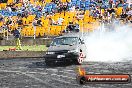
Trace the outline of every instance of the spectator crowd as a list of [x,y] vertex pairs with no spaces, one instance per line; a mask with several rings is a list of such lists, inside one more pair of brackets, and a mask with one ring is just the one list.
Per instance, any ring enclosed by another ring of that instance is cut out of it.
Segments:
[[[21,2],[19,1],[15,2],[12,0],[8,0],[8,2],[6,3],[0,3],[0,30],[5,29],[11,32],[16,29],[21,29],[21,33],[26,36],[27,35],[33,36],[34,34],[34,27],[37,36],[44,36],[50,34],[49,31],[50,32],[54,32],[50,35],[58,34],[56,35],[60,34],[63,29],[67,28],[69,23],[78,24],[80,25],[80,27],[84,26],[84,24],[89,24],[96,21],[107,23],[110,23],[114,21],[112,20],[118,19],[124,22],[125,23],[132,23],[132,4],[131,0],[25,0],[25,2]],[[51,26],[54,25],[55,25],[55,27]],[[44,31],[47,30],[48,30],[48,32]],[[54,30],[55,28],[55,32]],[[57,29],[57,33],[56,31]]]

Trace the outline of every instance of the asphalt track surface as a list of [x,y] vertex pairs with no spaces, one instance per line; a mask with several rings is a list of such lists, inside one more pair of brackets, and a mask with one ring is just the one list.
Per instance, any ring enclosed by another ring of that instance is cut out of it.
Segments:
[[[23,59],[17,58],[19,59],[1,59],[0,62],[0,88],[132,88],[132,83],[124,84],[95,84],[79,85],[76,81],[77,70],[78,66],[76,65],[68,65],[50,66],[46,66],[43,59],[42,58],[32,59],[34,58],[27,59]],[[110,73],[114,74],[119,73],[130,74],[132,77],[132,61],[127,61],[123,62],[108,63],[100,62],[85,62],[84,65],[81,66],[84,67],[88,73],[102,73],[102,74],[106,73]]]

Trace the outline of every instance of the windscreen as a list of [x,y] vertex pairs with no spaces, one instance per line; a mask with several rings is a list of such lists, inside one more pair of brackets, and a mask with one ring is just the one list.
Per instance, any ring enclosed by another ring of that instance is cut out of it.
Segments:
[[54,39],[51,45],[51,46],[64,45],[76,45],[78,41],[78,38],[76,37],[61,37],[63,38],[58,38]]

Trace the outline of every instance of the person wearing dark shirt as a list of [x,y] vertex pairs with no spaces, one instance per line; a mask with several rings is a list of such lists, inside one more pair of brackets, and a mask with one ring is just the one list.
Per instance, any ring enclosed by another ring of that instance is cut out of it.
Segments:
[[15,39],[16,45],[16,49],[21,50],[22,48],[21,49],[20,37],[20,33],[16,28],[13,32],[13,34]]
[[124,12],[123,11],[121,15],[120,16],[122,21],[123,19],[123,23],[124,21],[126,24],[128,15]]
[[115,13],[115,10],[113,8],[111,9],[106,10],[110,13],[108,14]]
[[40,26],[42,26],[42,22],[39,18],[39,20],[37,20],[37,24]]
[[74,29],[74,27],[73,22],[69,22],[69,25],[67,27],[67,31],[73,31]]
[[63,33],[74,32],[79,32],[80,30],[79,24],[75,23],[74,25],[73,22],[69,22],[69,24],[66,29],[66,30],[63,31]]
[[16,28],[13,33],[14,37],[16,38],[20,38],[20,33]]
[[128,15],[124,12],[119,16],[123,19],[127,18]]
[[23,23],[21,18],[20,17],[17,21],[18,25],[22,25]]
[[3,19],[3,16],[0,15],[0,21],[4,20]]
[[80,31],[80,27],[78,23],[75,23],[74,28],[75,32],[79,32]]

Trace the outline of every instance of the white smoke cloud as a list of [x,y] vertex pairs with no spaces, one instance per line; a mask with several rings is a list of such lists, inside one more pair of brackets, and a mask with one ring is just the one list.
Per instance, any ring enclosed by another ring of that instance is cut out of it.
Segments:
[[101,31],[96,31],[92,33],[91,34],[84,37],[87,48],[87,57],[86,61],[100,61],[105,62],[103,61],[109,62],[118,61],[122,61],[130,59],[131,56],[132,58],[132,28],[128,26],[118,26],[118,27],[116,26],[115,30],[117,31],[108,32],[104,32],[104,28],[102,28],[103,31],[99,30]]

